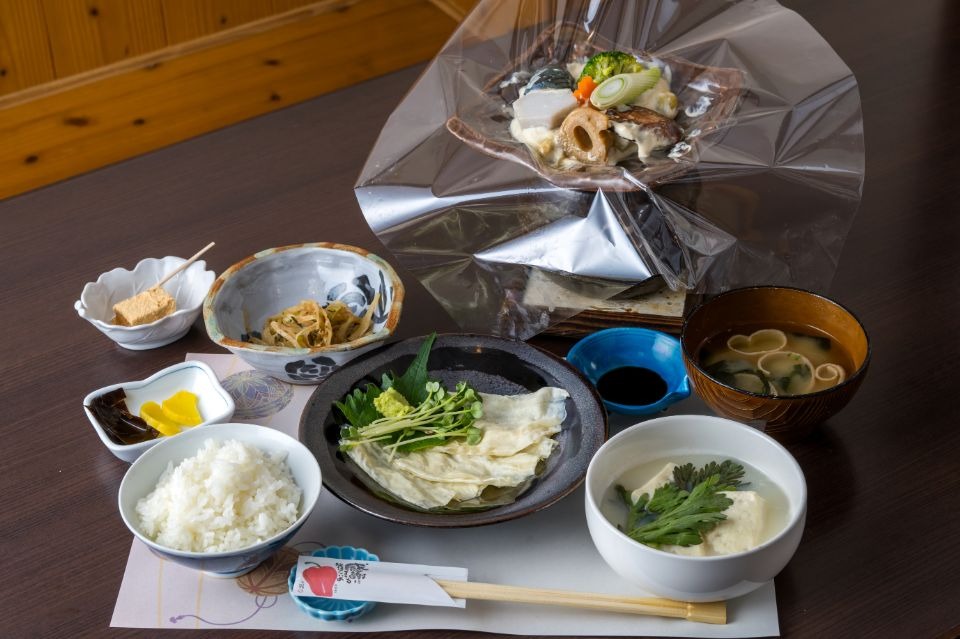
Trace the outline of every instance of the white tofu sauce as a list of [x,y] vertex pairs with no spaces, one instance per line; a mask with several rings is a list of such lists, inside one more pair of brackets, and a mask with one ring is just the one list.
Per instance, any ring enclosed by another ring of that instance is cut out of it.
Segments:
[[553,129],[545,127],[536,127],[522,128],[518,119],[512,119],[510,126],[510,133],[517,140],[525,144],[541,157],[545,163],[552,165],[558,165],[565,157],[563,150],[557,139],[559,128]]
[[[789,505],[785,493],[764,474],[754,467],[734,459],[745,468],[744,481],[749,483],[740,490],[724,493],[735,502],[724,512],[728,518],[705,535],[705,543],[689,547],[665,546],[659,550],[690,556],[717,556],[742,552],[765,543],[784,529],[788,521]],[[692,463],[697,468],[711,461],[720,462],[727,458],[710,455],[681,455],[676,458],[655,460],[631,469],[620,476],[607,490],[600,504],[600,510],[609,521],[622,529],[626,523],[628,509],[616,491],[616,485],[622,485],[636,497],[639,492],[646,492],[657,487],[672,478],[672,467],[666,468],[668,464]]]
[[653,150],[669,146],[669,140],[656,133],[656,131],[630,122],[612,122],[612,127],[616,135],[627,140],[631,140],[636,143],[637,155],[640,160],[649,157]]
[[[536,127],[522,128],[515,118],[511,123],[509,130],[514,139],[525,144],[547,164],[563,169],[575,169],[583,165],[578,160],[565,154],[558,138],[559,128]],[[631,140],[621,137],[615,137],[613,145],[608,153],[607,164],[614,165],[627,157],[637,154],[637,145]]]
[[663,78],[661,78],[653,87],[648,90],[643,92],[632,104],[636,106],[644,107],[657,112],[669,118],[674,119],[679,111],[679,103],[670,98],[675,95],[671,92],[668,82]]

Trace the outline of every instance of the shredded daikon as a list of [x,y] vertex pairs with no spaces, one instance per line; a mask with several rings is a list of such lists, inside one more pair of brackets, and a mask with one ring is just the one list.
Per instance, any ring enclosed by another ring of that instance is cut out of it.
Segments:
[[323,347],[355,340],[369,333],[372,327],[372,315],[381,297],[378,291],[362,317],[356,316],[344,302],[334,301],[324,307],[312,300],[304,300],[294,306],[287,308],[265,320],[261,337],[251,336],[250,341],[256,344],[285,347]]

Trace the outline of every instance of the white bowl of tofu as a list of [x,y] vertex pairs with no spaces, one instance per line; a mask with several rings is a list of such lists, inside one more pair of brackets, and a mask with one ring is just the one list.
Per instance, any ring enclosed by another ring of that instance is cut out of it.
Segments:
[[699,415],[678,415],[649,420],[626,429],[605,443],[593,458],[587,472],[585,508],[589,532],[600,555],[615,572],[647,593],[676,600],[697,602],[726,600],[747,594],[773,579],[787,565],[798,547],[805,523],[807,494],[805,478],[797,462],[783,446],[757,429],[723,418]]
[[[183,337],[199,316],[203,301],[215,278],[215,272],[206,269],[204,260],[198,260],[158,289],[154,288],[162,279],[186,261],[183,257],[168,256],[163,258],[149,258],[142,260],[131,270],[117,268],[101,275],[97,280],[86,284],[75,307],[79,315],[120,346],[132,350],[147,350],[167,345]],[[120,316],[114,307],[146,291],[134,304],[123,304]]]

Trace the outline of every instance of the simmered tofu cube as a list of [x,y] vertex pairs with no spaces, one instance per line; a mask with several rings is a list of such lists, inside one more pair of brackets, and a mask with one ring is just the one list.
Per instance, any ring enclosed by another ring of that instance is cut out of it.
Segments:
[[528,92],[514,102],[513,107],[515,117],[521,128],[540,127],[557,128],[568,114],[579,105],[571,90],[565,89],[540,89]]
[[710,555],[722,555],[746,551],[759,545],[763,531],[766,506],[765,500],[753,491],[726,491],[721,494],[733,500],[733,504],[723,511],[727,518],[705,536],[705,545],[709,546]]
[[135,296],[124,300],[114,305],[113,310],[115,315],[114,324],[122,326],[135,326],[150,323],[176,311],[176,300],[162,288],[154,287]]
[[678,465],[671,462],[665,465],[659,472],[642,486],[638,488],[631,493],[631,498],[633,502],[637,501],[641,495],[645,493],[652,497],[657,488],[672,481],[674,468]]

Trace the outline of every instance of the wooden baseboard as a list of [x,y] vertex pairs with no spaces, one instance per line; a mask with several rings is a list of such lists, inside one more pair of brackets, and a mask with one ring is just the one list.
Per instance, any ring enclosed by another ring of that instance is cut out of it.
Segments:
[[324,0],[311,5],[128,60],[4,96],[0,102],[0,199],[18,194],[326,93],[433,57],[458,23],[430,0]]

